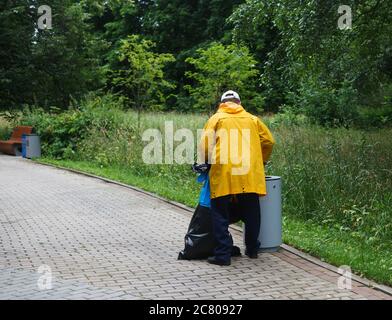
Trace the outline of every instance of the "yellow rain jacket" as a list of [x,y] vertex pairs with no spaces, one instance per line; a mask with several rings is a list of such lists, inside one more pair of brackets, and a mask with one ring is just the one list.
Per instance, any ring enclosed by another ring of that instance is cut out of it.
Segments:
[[231,102],[221,103],[216,114],[211,117],[206,124],[202,133],[199,148],[199,159],[212,164],[209,175],[210,179],[211,198],[215,198],[231,194],[250,193],[256,193],[260,195],[266,195],[266,188],[264,168],[264,162],[268,161],[275,141],[271,133],[264,123],[257,117],[245,111],[242,106]]

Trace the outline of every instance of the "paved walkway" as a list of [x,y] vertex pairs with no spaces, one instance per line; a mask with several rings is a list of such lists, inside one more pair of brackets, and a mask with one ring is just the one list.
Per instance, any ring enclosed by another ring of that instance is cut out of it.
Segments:
[[[258,260],[251,260],[245,257],[234,258],[231,267],[212,266],[203,261],[176,261],[178,252],[183,246],[183,237],[190,220],[189,212],[148,195],[96,179],[33,163],[28,160],[0,155],[0,299],[232,299],[377,299],[390,297],[353,281],[353,290],[338,289],[338,274],[328,271],[284,250],[274,254],[261,254]],[[242,246],[241,233],[233,230],[233,236],[236,243]]]

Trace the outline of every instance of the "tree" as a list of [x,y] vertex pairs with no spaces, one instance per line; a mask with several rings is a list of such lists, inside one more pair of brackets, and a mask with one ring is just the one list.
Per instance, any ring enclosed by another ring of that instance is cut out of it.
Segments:
[[9,108],[19,103],[23,103],[26,99],[31,101],[31,90],[26,90],[29,88],[31,79],[34,75],[34,71],[31,65],[31,51],[32,44],[31,39],[34,32],[34,25],[35,13],[33,9],[25,5],[25,1],[21,0],[15,1],[2,1],[0,4],[0,108]]
[[391,70],[391,39],[392,25],[389,18],[392,14],[392,2],[376,0],[366,0],[362,1],[348,0],[343,4],[351,6],[353,17],[352,30],[340,30],[337,25],[339,16],[338,9],[341,4],[338,0],[321,1],[307,0],[247,0],[244,4],[240,5],[228,20],[233,26],[233,38],[236,43],[247,45],[259,61],[258,68],[261,75],[260,80],[261,92],[266,98],[266,110],[277,111],[280,105],[289,104],[298,105],[323,123],[345,123],[348,118],[356,117],[358,107],[371,107],[383,105],[386,100],[392,101]]
[[176,89],[173,93],[172,98],[168,101],[169,107],[177,109],[182,111],[189,110],[189,100],[188,93],[183,87],[191,82],[185,76],[185,72],[189,70],[189,64],[185,63],[186,58],[195,55],[197,49],[201,48],[214,41],[220,41],[226,44],[231,42],[230,35],[231,29],[226,23],[226,18],[230,16],[235,6],[244,1],[242,0],[156,0],[148,7],[140,21],[142,21],[141,30],[142,34],[149,38],[157,44],[156,50],[159,52],[167,52],[175,55],[176,61],[167,68],[167,76],[172,82],[176,83]]
[[90,26],[86,21],[88,17],[80,2],[76,0],[50,0],[50,6],[52,10],[52,29],[41,30],[38,26],[38,0],[17,0],[15,1],[2,1],[0,5],[0,106],[19,106],[23,104],[68,107],[71,97],[79,98],[89,91],[100,87],[101,81],[99,64],[101,43],[97,39],[95,35],[90,32]]
[[162,52],[179,53],[184,50],[188,50],[204,42],[224,39],[230,32],[230,28],[226,25],[225,20],[232,12],[234,7],[244,0],[156,0],[150,5],[143,18],[143,23],[142,28],[144,33],[152,38],[153,41],[157,43],[158,50]]
[[195,67],[195,71],[190,71],[185,74],[190,78],[196,81],[195,87],[189,85],[186,88],[194,99],[196,109],[203,110],[213,111],[223,91],[230,90],[235,90],[240,92],[241,96],[251,98],[253,94],[253,104],[249,104],[255,108],[261,107],[262,99],[254,91],[254,82],[257,72],[255,67],[256,61],[249,52],[246,47],[240,47],[233,45],[226,46],[219,43],[213,43],[205,49],[196,50],[199,56],[195,58],[189,57],[186,61]]
[[[266,111],[277,112],[279,106],[285,103],[285,95],[287,91],[287,82],[284,80],[286,68],[283,50],[284,46],[281,47],[281,38],[279,30],[274,22],[273,6],[270,6],[268,1],[252,0],[247,0],[246,2],[237,7],[227,21],[232,28],[232,39],[235,44],[247,46],[252,54],[254,55],[257,61],[257,68],[261,75],[261,88],[259,89],[265,98],[265,105]],[[266,77],[268,81],[263,81]],[[280,63],[272,63],[276,61]]]
[[164,90],[173,88],[173,85],[165,79],[164,68],[168,63],[174,61],[174,57],[170,54],[163,54],[155,53],[151,51],[155,44],[151,41],[143,39],[137,35],[132,35],[121,41],[116,57],[119,63],[119,69],[111,72],[111,81],[114,86],[114,88],[129,98],[129,102],[131,106],[137,109],[140,116],[140,110],[148,108],[152,109],[156,109],[161,107],[165,100],[164,94]]
[[81,99],[87,92],[102,87],[104,83],[102,70],[100,66],[100,58],[104,44],[91,31],[91,27],[87,20],[89,16],[79,2],[75,0],[51,0],[53,30],[40,30],[33,36],[32,61],[36,71],[33,79],[35,104],[60,106],[64,108],[69,106],[71,99]]

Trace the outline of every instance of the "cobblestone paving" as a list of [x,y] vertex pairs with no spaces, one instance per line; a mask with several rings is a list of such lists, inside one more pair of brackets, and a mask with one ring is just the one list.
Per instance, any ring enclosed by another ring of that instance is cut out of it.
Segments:
[[[284,250],[273,254],[261,254],[258,260],[251,260],[245,257],[234,258],[230,267],[211,266],[204,261],[176,261],[178,252],[183,246],[183,237],[191,217],[189,212],[148,195],[96,179],[33,163],[24,159],[0,155],[0,299],[370,299],[389,299],[387,295],[354,282],[352,290],[337,289],[339,274],[317,266]],[[243,250],[241,233],[233,229],[232,233],[235,241]],[[51,285],[46,282],[49,270],[52,276]]]

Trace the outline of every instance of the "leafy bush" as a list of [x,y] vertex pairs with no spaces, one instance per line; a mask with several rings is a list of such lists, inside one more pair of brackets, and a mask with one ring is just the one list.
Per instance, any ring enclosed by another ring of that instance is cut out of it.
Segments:
[[274,115],[267,120],[269,126],[273,128],[283,126],[287,127],[292,126],[306,126],[310,124],[309,118],[303,114],[299,113],[296,109],[289,106],[284,105],[280,107],[281,112],[275,115]]
[[49,113],[40,108],[33,108],[35,109],[26,108],[23,113],[22,119],[20,120],[21,124],[33,126],[38,134],[41,136],[43,154],[55,158],[71,158],[75,153],[77,144],[85,138],[92,127],[97,128],[104,133],[108,132],[113,129],[115,124],[120,114],[119,103],[110,95],[102,98],[98,97],[86,100],[78,107],[72,107],[66,112],[59,113],[57,109],[53,108]]
[[12,129],[11,123],[8,121],[0,114],[0,140],[7,140],[9,137],[11,133]]
[[325,84],[313,80],[305,82],[294,99],[294,105],[298,106],[299,109],[314,122],[326,126],[350,126],[357,120],[358,114],[358,108],[356,92],[348,82],[344,82],[339,89],[332,88]]
[[359,110],[359,114],[357,123],[360,127],[364,128],[375,127],[383,127],[392,125],[392,106],[384,106],[386,107],[372,108],[362,108]]

